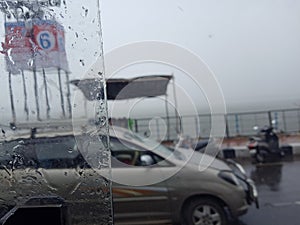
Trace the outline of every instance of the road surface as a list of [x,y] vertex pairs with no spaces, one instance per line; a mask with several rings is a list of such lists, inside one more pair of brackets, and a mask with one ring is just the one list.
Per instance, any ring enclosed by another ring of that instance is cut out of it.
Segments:
[[287,160],[280,162],[267,163],[262,165],[255,165],[248,162],[241,162],[247,173],[255,182],[258,188],[260,205],[260,209],[256,209],[253,205],[249,210],[248,213],[240,218],[236,225],[300,225],[300,158],[292,160]]

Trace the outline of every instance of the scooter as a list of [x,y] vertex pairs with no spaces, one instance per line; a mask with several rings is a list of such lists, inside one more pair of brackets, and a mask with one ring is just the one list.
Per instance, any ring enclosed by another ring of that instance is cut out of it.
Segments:
[[250,152],[250,154],[255,161],[259,163],[263,163],[265,162],[269,159],[279,159],[283,157],[284,157],[284,152],[279,146],[279,139],[277,135],[274,131],[273,127],[265,127],[265,128],[260,130],[260,131],[256,136],[250,137],[249,142],[247,146]]

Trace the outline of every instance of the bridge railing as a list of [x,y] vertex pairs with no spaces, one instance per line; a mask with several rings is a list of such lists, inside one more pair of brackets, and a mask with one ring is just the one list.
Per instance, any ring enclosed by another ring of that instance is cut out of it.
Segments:
[[[226,124],[226,128],[225,137],[249,136],[253,135],[257,132],[253,127],[261,128],[265,126],[272,126],[279,132],[286,134],[292,134],[300,132],[300,108],[294,109],[287,109],[267,111],[248,112],[238,113],[230,113],[223,116]],[[192,137],[207,138],[210,136],[211,124],[211,116],[207,114],[205,115],[196,115],[182,116],[178,118],[174,116],[168,118],[164,117],[134,119],[134,131],[147,136],[150,136],[155,139],[160,140],[173,140],[177,138],[177,130],[181,130],[185,137]]]

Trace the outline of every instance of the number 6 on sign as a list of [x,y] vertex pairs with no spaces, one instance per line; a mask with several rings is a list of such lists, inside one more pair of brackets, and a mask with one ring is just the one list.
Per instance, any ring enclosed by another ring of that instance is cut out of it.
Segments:
[[37,42],[40,48],[44,50],[52,50],[55,46],[55,38],[53,34],[48,31],[42,31],[38,33],[36,38],[37,40]]

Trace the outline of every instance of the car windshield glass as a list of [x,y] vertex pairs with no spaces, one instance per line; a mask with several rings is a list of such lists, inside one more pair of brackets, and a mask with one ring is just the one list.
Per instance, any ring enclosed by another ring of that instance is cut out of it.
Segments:
[[177,151],[176,152],[174,148],[169,148],[161,144],[160,143],[149,138],[143,137],[143,136],[133,132],[125,132],[124,134],[124,138],[130,141],[132,139],[133,139],[138,142],[142,144],[141,145],[145,146],[149,149],[154,151],[155,152],[160,154],[166,158],[169,157],[172,153],[177,158],[175,159],[184,160],[184,155]]

